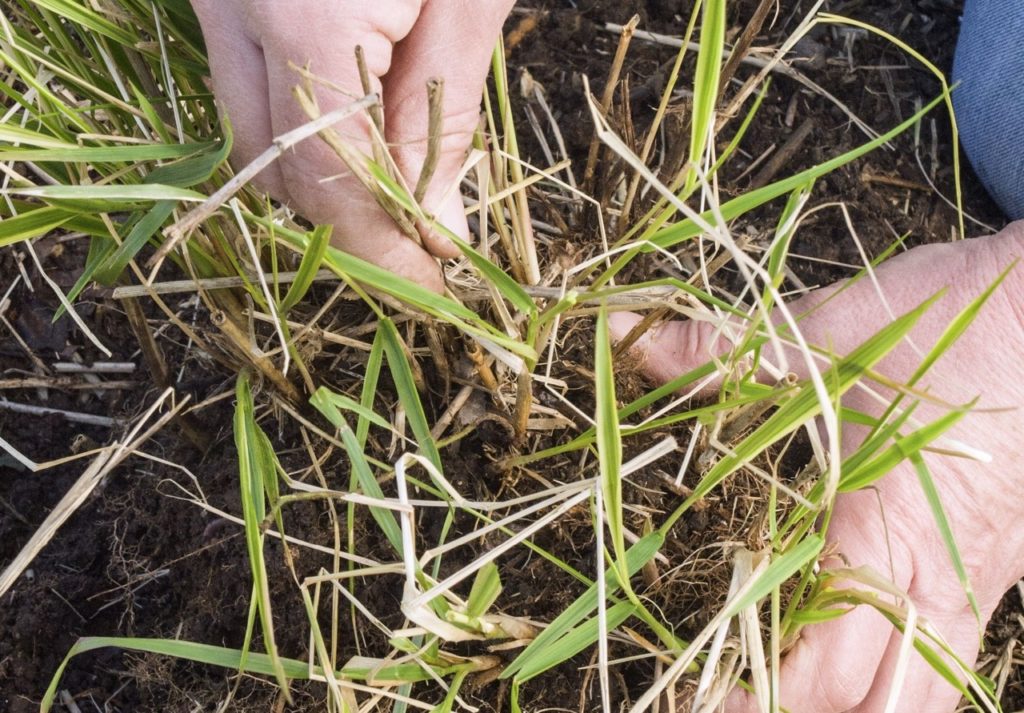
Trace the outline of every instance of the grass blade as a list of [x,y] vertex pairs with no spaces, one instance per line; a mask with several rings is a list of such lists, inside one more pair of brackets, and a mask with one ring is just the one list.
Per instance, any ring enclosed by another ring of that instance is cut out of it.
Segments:
[[305,297],[322,262],[328,246],[332,230],[332,226],[319,226],[312,231],[309,247],[303,254],[295,279],[289,288],[281,304],[281,314],[286,314]]
[[401,339],[392,321],[383,317],[380,321],[380,331],[383,336],[383,345],[388,365],[390,369],[400,401],[405,409],[409,425],[419,447],[430,462],[436,467],[439,472],[443,472],[443,464],[420,400],[411,369],[406,358],[406,354],[401,344]]
[[266,446],[266,438],[255,422],[254,405],[247,375],[243,371],[236,383],[236,407],[234,421],[235,442],[238,456],[242,506],[245,525],[245,536],[252,574],[254,591],[266,649],[277,682],[285,696],[289,698],[287,677],[276,649],[268,578],[263,553],[264,535],[260,527],[266,515],[266,481],[277,477],[273,454]]
[[[500,677],[507,678],[514,675],[527,664],[542,654],[558,640],[576,627],[594,612],[599,603],[596,583],[570,605],[537,636],[523,652],[504,669]],[[658,552],[664,542],[664,537],[660,532],[656,531],[643,537],[627,551],[625,561],[627,576],[632,576]],[[610,569],[605,572],[607,594],[612,594],[619,589],[619,575]],[[596,641],[596,621],[595,619],[594,637],[591,641]]]
[[713,126],[718,95],[725,35],[725,0],[704,0],[702,11],[702,22],[694,82],[694,91],[689,158],[689,167],[683,193],[688,196],[697,183],[696,167],[702,165]]

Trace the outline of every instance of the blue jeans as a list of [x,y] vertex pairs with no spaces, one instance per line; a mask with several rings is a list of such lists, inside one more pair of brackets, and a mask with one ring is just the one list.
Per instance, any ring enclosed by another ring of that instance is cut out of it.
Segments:
[[966,0],[953,69],[953,79],[961,83],[952,95],[962,146],[977,174],[990,194],[1011,219],[1024,219],[1024,0]]

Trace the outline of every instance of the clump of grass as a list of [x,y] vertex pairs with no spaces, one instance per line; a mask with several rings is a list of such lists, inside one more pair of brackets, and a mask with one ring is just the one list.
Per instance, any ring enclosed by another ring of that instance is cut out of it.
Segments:
[[[476,190],[467,210],[478,217],[482,238],[474,247],[449,234],[464,255],[446,266],[449,293],[437,295],[330,247],[328,227],[310,228],[248,187],[226,164],[231,130],[217,123],[196,23],[185,3],[127,0],[114,9],[78,0],[16,0],[0,22],[0,89],[9,100],[0,129],[3,174],[0,246],[22,245],[58,229],[90,241],[84,274],[66,297],[68,311],[89,283],[117,286],[114,296],[150,302],[199,349],[238,373],[234,428],[242,512],[222,513],[244,531],[253,588],[243,645],[236,649],[195,642],[114,637],[81,639],[68,653],[42,703],[49,709],[68,659],[106,645],[165,655],[272,678],[287,697],[291,680],[319,681],[331,710],[472,708],[461,694],[472,676],[495,675],[509,682],[509,707],[519,711],[523,688],[547,671],[595,647],[603,710],[610,710],[613,655],[651,659],[655,673],[632,706],[641,711],[684,684],[694,691],[694,710],[712,710],[745,660],[759,695],[768,702],[782,646],[804,623],[835,615],[835,603],[875,606],[900,627],[917,627],[912,603],[870,572],[841,573],[866,587],[837,594],[815,565],[825,543],[822,527],[837,493],[867,487],[903,459],[913,460],[965,412],[957,409],[933,424],[916,425],[899,395],[859,449],[843,459],[838,454],[839,403],[910,330],[931,303],[900,317],[842,358],[806,344],[780,293],[788,252],[816,180],[891,140],[948,97],[946,92],[905,121],[847,153],[724,202],[714,180],[756,118],[767,84],[751,82],[740,102],[760,89],[721,156],[716,148],[730,126],[718,113],[725,41],[726,1],[706,0],[691,16],[687,37],[698,28],[688,160],[666,183],[648,165],[654,137],[691,52],[685,40],[639,155],[613,131],[604,106],[591,100],[600,149],[618,160],[628,196],[612,226],[566,161],[541,169],[522,161],[503,51],[494,54],[494,98],[463,174]],[[718,607],[692,633],[652,603],[673,527],[744,478],[756,483],[768,534],[730,533],[757,546],[736,549]],[[676,313],[740,325],[741,337],[730,355],[620,404],[606,315],[621,308],[647,310],[657,318]],[[359,393],[334,388],[307,351],[311,329],[325,314],[303,303],[314,282],[331,279],[336,296],[361,300],[371,315],[359,336],[316,328],[361,365]],[[449,447],[470,437],[484,420],[506,429],[511,449],[493,460],[512,477],[530,473],[520,495],[478,501],[457,489],[447,473]],[[265,543],[269,537],[331,555],[331,566],[307,572],[283,555],[308,617],[308,650],[282,653],[276,643]],[[370,158],[350,151],[308,101],[311,123],[270,150],[269,161],[291,140],[326,140],[399,220],[425,219],[416,189],[402,184],[381,142]],[[503,592],[517,587],[497,566],[506,554],[526,549],[579,595],[552,620],[537,622],[528,609],[509,615]],[[599,229],[567,262],[531,214],[531,190],[556,195]],[[704,270],[686,281],[671,277],[618,285],[651,252],[676,260],[676,251],[697,239],[711,246]],[[590,395],[573,401],[561,336],[596,316]],[[729,224],[774,200],[786,200],[764,259],[758,260],[739,245]],[[670,511],[646,506],[629,476],[672,458],[683,463]],[[269,434],[269,407],[301,431],[312,481],[294,478],[282,465]],[[810,369],[808,383],[758,384],[743,360],[768,363],[785,342]],[[319,500],[330,515],[330,547],[287,535],[290,506]],[[575,513],[595,543],[589,561],[531,540]],[[387,626],[355,584],[381,576],[401,589],[401,627]],[[801,433],[817,447],[801,482],[775,476],[773,463]],[[425,405],[425,360],[448,382],[460,363],[468,367],[439,417]],[[181,289],[197,294],[216,328],[193,330],[165,303],[163,295]],[[355,629],[380,631],[387,648],[364,655],[343,635],[345,610]],[[715,294],[713,273],[729,263],[743,276],[742,300]],[[983,295],[948,331],[907,387],[958,337],[984,301]],[[715,401],[695,406],[683,397],[716,373],[729,376]],[[355,532],[372,526],[391,549],[383,560],[365,556]],[[420,542],[418,523],[426,512],[442,513],[439,539]],[[988,688],[970,672],[961,692],[979,707]],[[343,453],[347,482],[324,470],[334,452]],[[458,425],[457,414],[472,401],[487,417]],[[684,489],[680,480],[690,461],[702,463],[700,478]],[[381,409],[381,379],[389,372],[395,400]],[[812,12],[800,33],[817,23],[850,21]],[[371,111],[375,100],[355,97],[347,111]],[[214,511],[201,492],[187,492],[194,506]],[[943,648],[928,630],[918,629],[921,645]],[[892,593],[901,604],[883,604],[873,591]],[[815,423],[824,423],[830,445],[823,447]],[[471,655],[452,644],[479,641]],[[786,317],[778,328],[767,315],[774,309]],[[938,655],[932,664],[959,680]],[[295,74],[300,96],[311,77]]]

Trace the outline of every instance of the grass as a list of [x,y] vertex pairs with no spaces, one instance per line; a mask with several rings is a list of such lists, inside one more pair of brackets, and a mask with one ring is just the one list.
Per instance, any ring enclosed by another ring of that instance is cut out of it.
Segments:
[[[230,128],[217,123],[197,26],[185,2],[126,0],[115,11],[77,0],[15,0],[0,20],[0,89],[8,105],[0,125],[0,245],[27,248],[37,238],[58,230],[89,242],[84,275],[62,300],[69,314],[86,285],[140,286],[144,301],[226,369],[237,371],[234,430],[242,511],[231,514],[244,534],[252,591],[243,647],[234,650],[201,642],[116,637],[83,639],[68,652],[42,703],[49,710],[69,659],[108,646],[209,664],[274,680],[286,697],[292,680],[317,681],[331,711],[472,708],[462,694],[470,676],[488,671],[509,682],[509,709],[518,711],[525,686],[582,652],[594,651],[603,709],[610,710],[615,655],[650,659],[655,673],[631,708],[642,710],[685,681],[697,682],[697,710],[710,710],[745,658],[767,707],[782,642],[805,624],[835,615],[835,604],[875,606],[899,627],[917,628],[913,605],[874,572],[842,572],[865,588],[836,592],[815,565],[824,543],[819,517],[827,519],[837,493],[866,488],[903,460],[914,462],[955,559],[957,550],[921,455],[967,408],[929,424],[913,422],[913,384],[968,325],[987,295],[963,312],[880,420],[841,411],[838,404],[910,330],[931,301],[898,318],[843,359],[806,343],[781,294],[790,244],[816,180],[887,143],[948,98],[948,91],[885,133],[807,170],[723,202],[716,178],[757,118],[767,81],[738,123],[721,122],[720,75],[726,51],[724,0],[697,2],[687,35],[700,28],[693,75],[685,76],[687,44],[683,41],[656,122],[681,81],[693,91],[688,160],[678,174],[662,180],[649,165],[657,124],[644,139],[640,155],[612,129],[605,107],[591,104],[603,156],[619,161],[632,208],[606,232],[604,205],[581,193],[571,167],[535,168],[522,161],[504,52],[494,51],[493,98],[485,101],[486,125],[465,168],[477,191],[469,208],[489,238],[471,247],[451,234],[464,256],[446,266],[450,292],[437,295],[333,248],[328,227],[310,228],[247,186],[251,171],[229,171]],[[654,598],[672,528],[726,486],[736,493],[753,476],[766,498],[767,534],[756,549],[738,548],[718,607],[687,641]],[[661,315],[694,310],[719,323],[728,315],[744,332],[732,354],[640,395],[619,395],[606,315],[624,303]],[[308,571],[283,556],[308,617],[308,658],[279,650],[274,625],[275,594],[289,583],[271,583],[265,543],[286,536],[293,503],[320,501],[332,527],[318,543],[292,539],[297,548],[330,553],[330,566]],[[482,387],[493,420],[507,428],[512,449],[496,460],[509,474],[532,474],[522,494],[477,502],[449,474],[452,445],[473,435],[479,422],[452,427],[453,417]],[[365,303],[373,340],[333,335],[361,365],[361,388],[346,394],[303,349],[309,324],[323,316],[304,300],[322,269],[336,275],[339,291]],[[293,140],[327,140],[398,220],[424,218],[416,197],[395,173],[383,144],[370,159],[351,153],[323,119],[311,115],[311,124],[280,140],[262,161],[271,161]],[[725,443],[697,445],[708,466],[668,513],[646,505],[629,477],[639,466],[696,452],[698,423],[705,433],[731,433]],[[520,586],[499,566],[506,552],[542,557],[548,572],[578,596],[554,616],[540,621],[503,594]],[[627,285],[651,254],[669,255],[698,239],[741,274],[746,286],[739,299],[717,291],[707,264],[686,282],[671,276]],[[555,197],[571,211],[590,212],[600,236],[561,268],[550,242],[538,239],[531,214],[535,195]],[[591,396],[572,401],[560,343],[596,315]],[[991,709],[989,684],[971,672],[961,684],[933,632],[919,627],[901,659],[915,646],[981,710]],[[786,201],[763,259],[744,250],[729,225],[769,202]],[[830,443],[797,486],[772,465],[798,434],[816,438],[815,419],[824,423]],[[763,363],[785,341],[810,368],[807,384],[757,384],[743,360]],[[537,545],[531,538],[582,512],[595,545],[592,559],[569,557],[573,547]],[[185,275],[216,328],[192,330],[164,300],[160,286]],[[299,430],[309,462],[302,480],[285,468],[269,434],[278,419]],[[387,626],[361,584],[379,576],[402,584],[401,627]],[[471,364],[447,416],[424,404],[429,372],[450,384],[456,360]],[[730,375],[714,402],[694,404],[676,397],[716,371]],[[871,435],[856,452],[840,458],[838,431],[849,420],[870,425]],[[516,655],[463,654],[454,642],[500,640]],[[366,556],[360,534],[372,529],[391,549],[382,560]],[[323,471],[328,452],[344,453],[345,489]],[[376,631],[387,646],[365,654],[349,630]],[[441,513],[437,538],[424,541],[419,526],[425,512]],[[369,111],[374,100],[356,97],[347,111]],[[238,278],[234,289],[208,289],[221,278]],[[853,22],[818,14],[803,24]],[[740,657],[723,655],[738,647],[737,631],[748,644]],[[786,316],[777,329],[767,315],[773,308]],[[723,155],[715,152],[737,123]]]

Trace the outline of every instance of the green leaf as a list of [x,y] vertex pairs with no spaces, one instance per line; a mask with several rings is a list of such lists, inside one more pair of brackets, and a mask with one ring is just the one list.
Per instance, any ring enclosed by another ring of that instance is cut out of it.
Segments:
[[[773,199],[796,190],[887,143],[904,131],[910,128],[945,99],[940,96],[930,102],[918,112],[886,133],[870,141],[835,158],[759,189],[744,194],[725,203],[720,206],[721,215],[727,222],[750,211]],[[684,240],[696,236],[702,230],[688,219],[657,231],[650,239],[653,243],[662,248],[670,247]],[[715,217],[710,210],[701,216],[713,222]]]
[[718,97],[725,32],[726,0],[705,0],[702,9],[702,22],[694,82],[694,91],[689,160],[691,167],[688,173],[683,193],[688,195],[697,181],[697,173],[693,167],[702,165],[711,127],[714,120]]
[[382,317],[379,322],[379,328],[383,335],[383,344],[387,362],[393,378],[400,402],[405,410],[407,419],[419,447],[425,456],[440,472],[444,470],[439,451],[431,434],[431,430],[423,409],[411,370],[401,343],[401,339],[392,321]]
[[310,667],[309,662],[285,658],[280,658],[276,661],[266,654],[245,652],[241,650],[181,640],[110,637],[85,637],[79,639],[69,651],[53,676],[40,705],[40,713],[45,713],[51,709],[63,673],[71,659],[77,655],[99,649],[113,647],[134,651],[170,656],[199,663],[243,671],[256,675],[273,675],[279,665],[288,679],[307,680],[312,676],[320,676],[323,672],[319,666]]
[[622,567],[625,554],[621,471],[622,447],[616,399],[607,311],[606,306],[602,304],[598,316],[596,329],[595,366],[596,409],[595,418],[601,488],[604,502],[605,515],[611,536],[616,562]]
[[[889,131],[870,141],[837,157],[789,177],[772,183],[762,188],[745,193],[719,206],[717,211],[725,221],[730,221],[778,197],[793,191],[880,147],[911,127],[944,100],[944,95],[934,99],[912,116]],[[668,248],[700,234],[702,230],[693,221],[686,219],[665,227],[657,227],[665,222],[666,218],[655,223],[654,230],[644,234],[638,246],[623,253],[613,263],[595,282],[595,287],[604,284],[612,276],[618,273],[640,252],[650,252],[657,249],[646,244],[651,243],[659,248]],[[700,216],[706,221],[715,222],[719,220],[713,211],[709,210]]]
[[302,300],[308,291],[324,259],[332,231],[332,226],[318,226],[312,231],[309,246],[304,252],[295,278],[282,301],[281,310],[285,314]]
[[288,697],[288,682],[281,659],[277,652],[273,624],[272,603],[266,566],[263,556],[264,535],[261,526],[266,514],[265,492],[268,480],[276,479],[276,466],[273,453],[265,436],[255,422],[254,405],[246,373],[242,371],[236,382],[236,406],[234,420],[234,435],[239,467],[239,478],[241,489],[241,502],[245,527],[245,536],[252,574],[254,597],[257,603],[264,643],[272,665],[275,677],[282,692]]
[[[344,448],[349,457],[356,480],[365,494],[373,498],[384,499],[384,494],[371,469],[363,451],[363,441],[357,437],[341,414],[335,400],[339,396],[322,386],[310,399],[310,403],[334,425],[341,437]],[[371,507],[370,513],[398,555],[402,553],[402,545],[401,530],[393,511],[385,508]],[[358,412],[369,424],[371,420],[364,414],[369,410],[358,404],[359,408]]]
[[32,210],[13,217],[6,217],[0,220],[0,247],[2,247],[43,235],[64,224],[73,217],[76,213],[61,208],[51,207],[45,207]]
[[224,140],[211,149],[177,162],[157,167],[144,178],[144,184],[163,184],[185,188],[204,182],[210,179],[217,168],[227,161],[231,150],[233,138],[228,124],[224,123]]
[[[321,386],[313,396],[311,402],[321,413],[328,414],[328,405],[336,409],[350,411],[371,423],[387,430],[393,430],[390,423],[371,409],[343,394],[337,393],[325,386]],[[339,426],[340,422],[330,417],[334,426]]]
[[122,28],[108,20],[90,8],[86,3],[69,0],[32,0],[36,5],[49,10],[67,19],[74,25],[89,29],[128,47],[135,47],[137,38]]
[[467,615],[474,618],[482,616],[491,606],[495,602],[502,591],[502,587],[497,565],[492,562],[487,562],[477,573],[469,596],[467,600]]
[[893,444],[877,456],[842,474],[839,485],[839,492],[851,492],[862,489],[875,482],[908,458],[918,455],[923,448],[947,431],[965,415],[966,410],[957,409],[914,431],[907,436],[896,438]]
[[[113,284],[121,275],[128,264],[160,228],[174,210],[177,202],[171,201],[158,201],[133,227],[117,249],[96,268],[95,279],[106,285]],[[69,300],[74,298],[69,295]]]
[[[455,243],[471,262],[494,287],[522,313],[534,315],[537,310],[535,302],[505,271],[484,257],[467,243],[449,230],[443,224],[435,223],[433,228]],[[415,215],[420,212],[408,194],[376,164],[370,161],[369,169],[375,180],[397,203],[409,213]]]
[[173,186],[158,184],[144,184],[140,185],[53,185],[9,188],[0,190],[0,195],[16,195],[53,200],[84,201],[96,201],[95,209],[110,211],[110,207],[98,202],[109,202],[116,205],[125,201],[154,201],[167,200],[201,202],[207,198],[194,191]]
[[[484,320],[479,315],[463,305],[447,297],[436,293],[386,270],[329,245],[323,264],[347,281],[354,281],[369,286],[416,308],[433,317],[453,325],[460,331],[479,338],[483,338],[529,362],[536,362],[537,352],[529,345],[509,336]],[[275,225],[268,219],[253,215],[248,217],[255,223],[274,230],[277,236],[300,251],[304,251],[309,247],[310,235]]]
[[[571,631],[594,612],[598,605],[597,583],[590,587],[568,607],[538,635],[517,658],[503,670],[500,678],[511,677],[537,657],[542,655],[562,637]],[[626,553],[626,571],[629,576],[633,575],[656,555],[664,542],[664,537],[659,530],[645,536],[635,543]],[[619,575],[610,568],[604,572],[606,587],[606,593],[609,597],[619,589]],[[596,628],[593,640],[596,640]]]
[[[789,400],[784,402],[778,409],[712,467],[685,501],[663,524],[663,529],[670,526],[690,507],[730,475],[774,443],[787,436],[821,412],[822,406],[814,389],[805,382]],[[941,291],[911,311],[888,324],[843,358],[837,360],[834,366],[822,375],[822,381],[832,386],[833,396],[837,398],[848,390],[861,378],[865,371],[882,359],[913,327],[929,307],[939,298]]]
[[915,468],[919,481],[924,492],[959,581],[978,623],[979,631],[984,631],[985,623],[982,618],[976,597],[968,575],[947,514],[933,478],[920,453],[916,452],[908,456]]
[[[599,619],[595,616],[571,629],[556,641],[532,658],[517,671],[516,680],[524,682],[575,656],[597,640],[599,631]],[[626,600],[615,604],[607,609],[606,618],[609,631],[625,622],[635,610],[635,606]]]
[[[37,163],[55,162],[66,163],[123,163],[173,159],[185,157],[210,150],[218,144],[212,142],[184,144],[152,144],[96,147],[88,146],[76,146],[52,148],[33,149],[0,147],[0,161],[21,161]],[[1,135],[7,127],[0,127]]]
[[0,155],[4,156],[4,160],[8,160],[6,157],[9,152],[15,153],[24,149],[12,146],[18,144],[54,150],[78,150],[82,149],[77,144],[68,142],[47,134],[40,133],[14,124],[0,124],[0,141],[11,144],[11,147],[0,148]]
[[824,546],[824,541],[819,535],[810,535],[802,540],[790,550],[775,558],[764,572],[758,577],[756,582],[744,595],[732,601],[721,616],[725,619],[731,618],[747,607],[767,596],[801,568],[813,560]]

